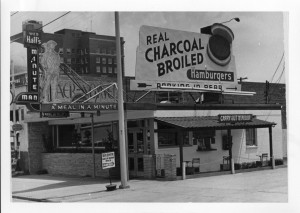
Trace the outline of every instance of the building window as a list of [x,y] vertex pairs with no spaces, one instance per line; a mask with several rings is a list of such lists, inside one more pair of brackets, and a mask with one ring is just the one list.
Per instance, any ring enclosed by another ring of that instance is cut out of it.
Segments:
[[80,55],[81,54],[81,50],[79,49],[77,49],[77,54]]
[[106,48],[101,48],[101,52],[102,54],[106,54]]
[[111,50],[109,49],[107,49],[107,54],[111,54]]
[[89,52],[89,51],[86,47],[85,49],[85,54],[88,54]]
[[88,63],[88,58],[85,58],[85,63]]
[[108,58],[108,64],[112,64],[112,58]]
[[80,53],[82,56],[84,53],[84,52],[81,48]]
[[106,58],[102,58],[102,64],[106,64]]
[[102,73],[107,73],[105,65],[103,68],[102,66]]
[[88,73],[88,67],[86,67],[86,73]]
[[169,130],[170,131],[166,130],[162,130],[158,132],[158,146],[176,146],[178,145],[177,140],[177,133],[174,129],[173,131]]
[[73,145],[74,139],[73,141],[73,136],[75,128],[75,126],[73,125],[60,125],[62,126],[58,126],[58,132],[59,136],[58,137],[59,143],[59,147],[72,147]]
[[100,66],[96,66],[96,72],[99,73],[101,72],[101,67]]
[[257,146],[257,133],[256,129],[246,129],[246,146]]
[[110,73],[111,75],[112,71],[112,67],[108,67],[108,73]]
[[114,48],[112,51],[113,56],[114,55],[116,55],[116,50]]
[[69,48],[66,49],[67,54],[71,54],[71,49]]
[[59,48],[59,49],[58,53],[61,54],[63,54],[63,48]]
[[71,58],[67,58],[67,64],[71,64]]
[[213,150],[212,149],[212,144],[215,144],[215,131],[213,130],[195,130],[197,131],[193,131],[193,145],[197,145],[197,151]]
[[96,57],[96,63],[101,63],[101,58],[100,57]]
[[117,59],[115,57],[113,61],[114,61],[114,64],[117,64]]
[[96,48],[96,53],[100,54],[100,48]]
[[72,48],[72,55],[73,53],[74,55],[76,50]]
[[64,58],[62,57],[60,57],[60,63],[64,63]]
[[74,64],[76,63],[76,59],[75,58],[71,58],[71,63]]
[[80,58],[76,58],[76,63],[79,64],[80,64]]

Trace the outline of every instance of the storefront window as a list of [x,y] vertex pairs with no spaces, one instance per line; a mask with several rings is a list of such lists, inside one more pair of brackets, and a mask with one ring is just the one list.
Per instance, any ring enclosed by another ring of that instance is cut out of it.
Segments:
[[58,130],[59,134],[58,136],[59,142],[59,146],[62,147],[69,147],[73,146],[74,139],[75,127],[74,125],[60,125],[62,126],[58,126]]
[[173,131],[159,131],[158,134],[158,145],[161,146],[176,146],[178,145],[177,140],[177,132]]
[[[78,147],[76,148],[85,147],[92,147],[92,134],[91,125],[89,124],[77,124],[75,125],[64,125],[58,126],[58,147]],[[95,124],[94,127],[94,146],[100,148],[105,148],[105,142],[108,138],[110,133],[112,136],[114,140],[117,138],[116,131],[112,131],[112,127],[111,124]],[[113,128],[116,128],[116,124],[115,127]]]
[[213,130],[198,130],[193,132],[193,145],[197,145],[197,150],[200,151],[210,150],[212,149],[211,144],[215,144],[215,131]]

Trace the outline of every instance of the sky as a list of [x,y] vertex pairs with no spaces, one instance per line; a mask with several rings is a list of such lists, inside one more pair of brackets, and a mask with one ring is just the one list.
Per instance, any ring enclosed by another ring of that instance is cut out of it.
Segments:
[[[285,83],[285,76],[287,72],[284,68],[286,58],[281,59],[284,53],[284,39],[285,33],[283,12],[199,12],[189,12],[179,11],[171,12],[155,11],[151,12],[129,11],[119,13],[120,23],[120,33],[125,41],[125,75],[130,76],[135,76],[136,50],[139,40],[139,30],[140,26],[145,25],[194,32],[200,32],[200,28],[216,23],[223,22],[235,17],[239,18],[241,22],[232,21],[225,24],[232,29],[235,35],[232,48],[232,51],[236,59],[237,77],[248,77],[248,81],[263,82],[267,80],[273,83]],[[76,11],[70,13],[54,22],[44,27],[44,32],[51,33],[65,28],[93,32],[102,35],[115,35],[114,12],[80,12]],[[14,35],[22,31],[22,22],[29,19],[42,21],[44,25],[66,13],[66,11],[57,12],[25,12],[11,13],[10,24],[10,35]],[[26,49],[20,44],[12,43],[10,46],[11,50],[10,55],[17,65],[26,66]]]

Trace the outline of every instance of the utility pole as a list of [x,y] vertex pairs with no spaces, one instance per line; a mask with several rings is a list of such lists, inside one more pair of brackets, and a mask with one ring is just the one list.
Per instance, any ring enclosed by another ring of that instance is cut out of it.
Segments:
[[117,74],[118,96],[118,109],[119,131],[119,141],[120,153],[121,185],[118,187],[122,189],[130,187],[127,183],[127,171],[128,173],[127,164],[126,148],[125,143],[125,135],[127,135],[125,131],[124,114],[123,90],[123,84],[121,58],[121,46],[120,39],[119,18],[119,13],[115,11],[115,24],[116,42],[117,64]]

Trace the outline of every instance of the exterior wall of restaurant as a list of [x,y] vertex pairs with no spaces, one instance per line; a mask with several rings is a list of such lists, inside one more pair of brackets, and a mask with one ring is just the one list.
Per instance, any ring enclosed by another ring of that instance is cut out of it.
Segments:
[[[43,169],[46,169],[49,174],[62,175],[86,176],[93,176],[93,157],[91,153],[42,153],[42,165]],[[95,176],[100,177],[108,177],[109,173],[108,169],[102,169],[102,154],[95,154]],[[116,167],[112,168],[110,172],[111,176],[118,177],[120,176],[120,167],[119,158],[117,155],[115,158]]]
[[[224,110],[199,110],[197,111],[192,110],[188,111],[155,111],[155,117],[174,117],[197,116],[215,116],[219,114],[251,114],[256,115],[258,119],[264,120],[277,123],[277,125],[272,129],[273,149],[273,153],[276,160],[278,158],[283,159],[283,151],[282,136],[283,136],[281,124],[281,114],[280,110],[263,110],[240,110],[236,111]],[[235,163],[252,162],[257,161],[261,158],[257,157],[263,153],[267,153],[270,158],[269,137],[269,128],[257,128],[257,146],[246,146],[246,131],[243,129],[235,129],[231,130],[233,142],[232,152]],[[183,146],[183,161],[190,161],[194,158],[200,158],[200,172],[216,171],[220,170],[220,166],[223,162],[223,156],[229,156],[229,150],[222,150],[222,136],[227,134],[227,130],[217,130],[215,137],[215,144],[211,145],[218,150],[208,151],[197,151],[197,145],[187,146]],[[180,163],[179,146],[170,148],[158,148],[158,136],[156,132],[154,136],[155,150],[155,154],[176,154],[176,166],[180,168]]]

